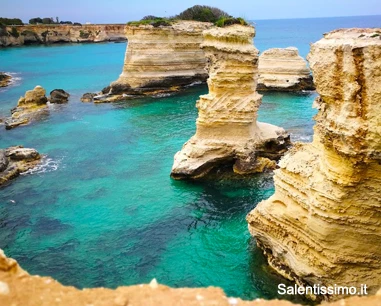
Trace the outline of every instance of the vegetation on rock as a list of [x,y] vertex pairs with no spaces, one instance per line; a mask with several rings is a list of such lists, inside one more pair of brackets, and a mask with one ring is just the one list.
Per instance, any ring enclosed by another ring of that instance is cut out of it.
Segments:
[[21,19],[17,18],[4,18],[0,17],[0,24],[7,25],[23,25],[23,23]]
[[159,17],[152,15],[148,15],[144,17],[139,21],[131,21],[126,24],[134,26],[145,25],[151,25],[155,27],[164,26],[168,26],[177,20],[188,20],[204,22],[210,22],[214,23],[217,27],[222,27],[230,25],[235,24],[247,25],[248,23],[242,18],[235,18],[231,16],[227,13],[218,8],[209,6],[201,5],[196,5],[192,7],[185,10],[179,14],[173,17],[165,18],[167,17]]

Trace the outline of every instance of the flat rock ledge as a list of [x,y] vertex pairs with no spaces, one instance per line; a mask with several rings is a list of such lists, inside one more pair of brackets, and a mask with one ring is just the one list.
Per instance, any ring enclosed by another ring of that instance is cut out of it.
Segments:
[[24,148],[21,146],[16,146],[5,149],[0,149],[0,186],[4,185],[11,180],[17,177],[22,173],[27,171],[35,167],[40,161],[41,157],[39,153],[35,149],[29,148]]

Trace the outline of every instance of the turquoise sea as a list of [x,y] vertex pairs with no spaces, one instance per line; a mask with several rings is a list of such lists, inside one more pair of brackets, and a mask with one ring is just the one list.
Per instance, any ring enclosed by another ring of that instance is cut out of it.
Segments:
[[[221,286],[228,295],[249,299],[258,298],[293,298],[277,296],[277,285],[286,281],[272,273],[248,232],[245,216],[258,202],[269,197],[274,191],[271,173],[244,178],[222,178],[216,181],[192,182],[173,181],[169,176],[174,155],[194,133],[197,114],[195,103],[199,95],[207,92],[206,86],[192,87],[185,92],[171,97],[139,99],[121,103],[109,104],[81,103],[79,99],[84,92],[98,91],[117,78],[122,68],[126,43],[105,43],[17,47],[0,50],[0,71],[12,72],[16,80],[10,87],[0,90],[0,117],[7,116],[24,92],[40,84],[49,91],[55,88],[63,88],[71,94],[68,104],[55,106],[46,117],[31,125],[8,131],[0,129],[0,148],[18,144],[35,148],[45,156],[42,165],[0,189],[0,247],[32,274],[49,275],[67,285],[73,285],[80,288],[102,286],[113,288],[122,285],[146,283],[155,278],[161,283],[175,287]],[[381,26],[381,16],[367,17],[258,21],[255,44],[261,51],[270,47],[297,46],[305,56],[309,43],[318,40],[324,32],[336,28],[352,26]],[[310,141],[315,110],[311,108],[315,93],[294,94],[265,93],[259,113],[259,120],[282,126],[291,132],[293,141]]]

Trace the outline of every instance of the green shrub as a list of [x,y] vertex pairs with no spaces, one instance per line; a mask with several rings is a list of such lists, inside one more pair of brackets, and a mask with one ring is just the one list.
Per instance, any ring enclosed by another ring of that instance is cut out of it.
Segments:
[[4,24],[5,25],[23,25],[23,23],[21,19],[17,18],[1,18],[0,16],[0,23]]
[[89,32],[85,32],[87,31],[80,30],[80,36],[79,34],[80,38],[86,39],[89,38],[89,37],[91,33]]
[[215,7],[205,6],[200,5],[196,5],[192,7],[185,10],[176,16],[176,18],[183,20],[190,20],[206,22],[215,22],[221,18],[224,17],[231,17],[229,14]]
[[[155,27],[164,26],[169,26],[172,24],[173,20],[165,18],[157,17],[154,19],[144,19],[152,16],[147,16],[142,19],[143,20],[137,21],[133,21],[126,23],[129,25],[135,26],[144,25],[151,25]],[[152,17],[154,17],[153,15]]]
[[222,17],[216,21],[215,24],[216,26],[221,27],[227,26],[235,24],[248,25],[248,23],[242,18],[224,17]]

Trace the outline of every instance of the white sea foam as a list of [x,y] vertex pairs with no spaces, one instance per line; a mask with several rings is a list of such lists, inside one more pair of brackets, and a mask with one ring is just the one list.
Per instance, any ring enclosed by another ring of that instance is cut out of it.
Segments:
[[9,84],[5,89],[10,86],[16,86],[20,85],[22,78],[20,73],[10,72],[3,72],[6,74],[10,75],[12,77]]
[[22,175],[34,174],[38,174],[50,172],[55,171],[61,166],[62,159],[54,159],[50,158],[47,156],[43,156],[40,163],[35,167],[27,171],[22,173]]
[[311,142],[312,140],[312,135],[305,135],[291,134],[291,141],[296,142],[296,141],[301,142]]

